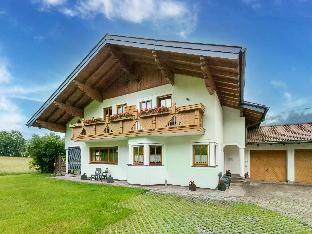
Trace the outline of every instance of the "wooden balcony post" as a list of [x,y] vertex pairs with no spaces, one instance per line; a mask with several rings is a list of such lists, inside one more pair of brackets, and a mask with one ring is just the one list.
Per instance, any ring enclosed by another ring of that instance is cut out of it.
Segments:
[[156,129],[156,116],[153,116],[152,121],[152,129]]
[[119,133],[122,134],[123,132],[123,121],[120,121],[119,124]]
[[176,103],[173,103],[172,107],[171,108],[171,112],[172,114],[176,114]]
[[136,108],[133,112],[134,115],[136,120],[139,118],[139,112]]
[[194,116],[194,124],[199,126],[200,124],[200,113],[198,109],[196,111],[195,109]]

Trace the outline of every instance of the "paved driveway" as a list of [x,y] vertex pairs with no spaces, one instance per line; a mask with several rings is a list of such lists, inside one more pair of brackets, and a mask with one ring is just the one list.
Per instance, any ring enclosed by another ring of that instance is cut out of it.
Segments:
[[[240,197],[239,196],[239,200],[255,203],[263,207],[280,212],[289,216],[297,218],[312,227],[312,186],[291,185],[271,184],[267,184],[253,183],[249,185],[242,186],[244,192],[244,196]],[[237,190],[236,186],[232,186],[232,190]]]
[[213,190],[203,189],[199,189],[195,192],[189,191],[187,187],[173,186],[152,186],[148,188],[150,191],[160,193],[168,193],[197,198],[207,200],[205,199],[247,202],[254,203],[262,207],[277,211],[291,217],[298,219],[312,227],[312,186],[293,185],[281,184],[249,183],[251,184],[233,184],[230,188],[224,192]]

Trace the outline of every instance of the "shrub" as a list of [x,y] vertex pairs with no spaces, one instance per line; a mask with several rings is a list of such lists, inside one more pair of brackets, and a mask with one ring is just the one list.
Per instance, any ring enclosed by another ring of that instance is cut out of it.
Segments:
[[26,149],[26,154],[32,157],[32,166],[39,170],[42,173],[51,173],[54,171],[54,167],[55,159],[59,156],[65,156],[65,146],[64,139],[57,135],[50,133],[52,134],[41,136],[33,135],[31,139],[28,143]]

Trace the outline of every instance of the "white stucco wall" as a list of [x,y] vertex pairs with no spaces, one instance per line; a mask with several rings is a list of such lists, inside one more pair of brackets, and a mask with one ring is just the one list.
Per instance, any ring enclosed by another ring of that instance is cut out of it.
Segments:
[[240,110],[235,109],[227,107],[223,107],[223,136],[224,136],[223,140],[224,140],[223,144],[226,145],[237,145],[238,147],[245,148],[245,137],[246,133],[245,126],[245,119],[244,117],[240,117]]
[[[94,174],[95,168],[100,167],[104,170],[107,166],[114,178],[127,181],[133,184],[144,184],[148,185],[157,184],[164,184],[166,179],[168,184],[182,185],[187,186],[190,180],[194,180],[197,186],[207,188],[216,188],[218,180],[218,173],[223,171],[223,137],[224,133],[223,128],[224,121],[223,116],[223,110],[216,95],[209,95],[203,80],[198,78],[180,75],[176,75],[174,86],[166,85],[121,96],[105,100],[101,103],[94,101],[85,108],[85,118],[99,117],[103,117],[103,108],[113,106],[113,113],[116,112],[116,105],[126,103],[129,105],[138,105],[139,101],[146,99],[152,99],[155,106],[157,96],[172,94],[172,102],[178,106],[202,103],[205,107],[203,126],[206,130],[204,135],[196,136],[173,136],[130,138],[126,140],[112,141],[105,140],[82,143],[74,142],[70,140],[71,134],[71,130],[67,128],[65,144],[67,148],[71,146],[80,146],[82,154],[81,167],[81,173]],[[128,166],[127,164],[131,163],[131,146],[137,144],[148,144],[151,143],[163,144],[163,166]],[[98,147],[101,146],[118,146],[118,165],[94,164],[89,164],[89,147]],[[217,144],[217,154],[216,161],[211,157],[211,162],[217,166],[209,167],[192,167],[192,145],[199,143],[210,144],[210,154],[214,155],[214,145]],[[78,120],[73,119],[72,123]]]

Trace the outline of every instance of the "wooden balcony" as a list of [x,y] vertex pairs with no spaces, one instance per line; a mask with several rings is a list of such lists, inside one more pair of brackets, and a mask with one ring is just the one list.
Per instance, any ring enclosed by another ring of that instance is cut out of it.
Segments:
[[178,107],[174,104],[171,108],[160,108],[139,112],[136,108],[136,106],[128,106],[126,109],[126,113],[122,115],[117,115],[104,119],[85,120],[80,123],[74,124],[70,126],[73,130],[72,140],[79,141],[85,141],[103,139],[117,139],[115,140],[131,137],[141,136],[182,135],[199,135],[204,134],[205,129],[203,127],[203,114],[205,109],[202,104],[196,104]]

